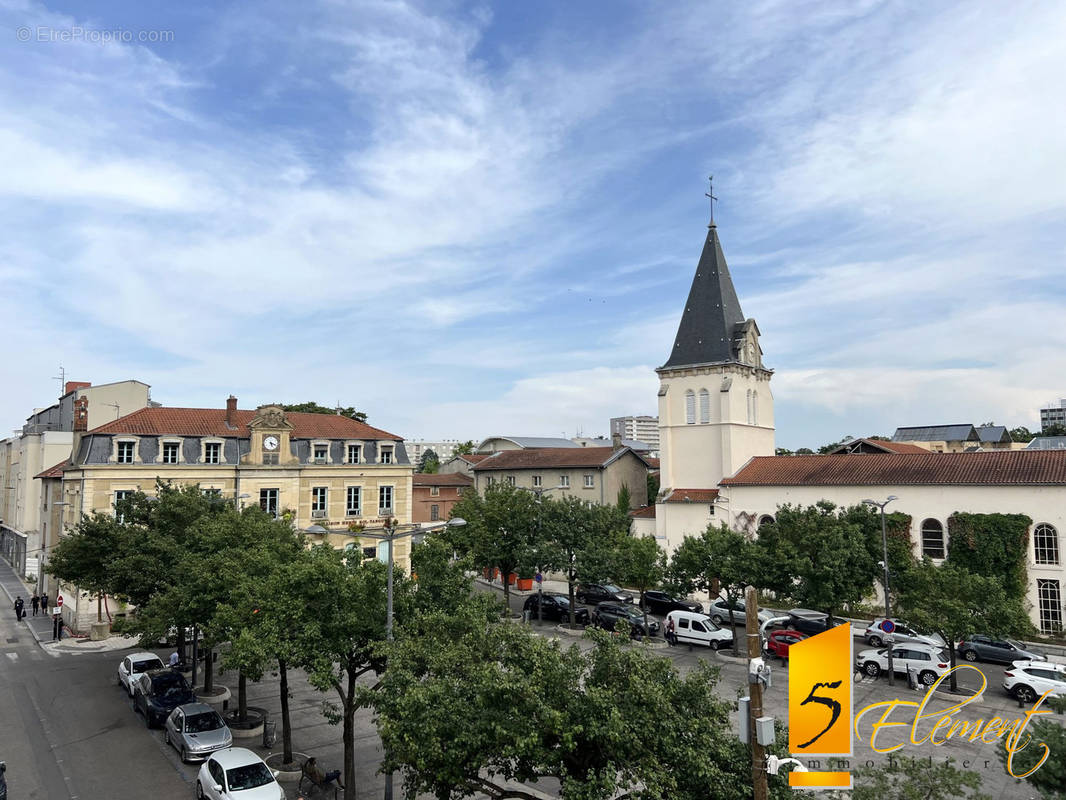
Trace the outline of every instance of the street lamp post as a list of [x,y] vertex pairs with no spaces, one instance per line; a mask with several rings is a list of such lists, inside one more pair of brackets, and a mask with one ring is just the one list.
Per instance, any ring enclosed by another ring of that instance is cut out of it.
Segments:
[[[866,499],[861,502],[880,509],[883,552],[883,585],[885,597],[885,619],[890,621],[891,617],[889,573],[889,568],[887,548],[887,534],[885,512],[885,507],[892,501],[899,498],[891,494],[882,503],[871,499]],[[888,641],[887,653],[889,685],[894,687],[893,641]],[[886,637],[892,636],[886,632]]]
[[[451,527],[460,527],[467,523],[461,518],[455,518],[439,524],[402,531],[397,531],[398,524],[395,517],[388,517],[383,527],[385,534],[379,534],[375,532],[360,531],[357,536],[387,541],[387,596],[386,619],[386,640],[393,640],[393,605],[394,561],[393,544],[396,539]],[[385,800],[393,800],[393,776],[391,771],[386,773],[385,780],[384,796]]]

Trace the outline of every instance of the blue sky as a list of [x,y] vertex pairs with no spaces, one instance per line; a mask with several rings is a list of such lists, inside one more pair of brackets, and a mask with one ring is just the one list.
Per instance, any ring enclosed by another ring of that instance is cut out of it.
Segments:
[[1039,406],[1066,394],[1066,279],[1064,271],[1066,11],[1057,3],[566,2],[42,3],[0,0],[0,205],[6,225],[0,244],[0,324],[5,343],[0,409],[10,428],[56,397],[59,364],[75,379],[103,382],[137,377],[165,404],[220,407],[231,392],[243,406],[311,399],[363,408],[373,423],[410,438],[606,433],[608,417],[656,410],[656,367],[666,359],[705,235],[707,174],[715,174],[718,227],[744,310],[758,321],[774,390],[779,445],[792,448],[909,425],[988,421],[1037,427]]

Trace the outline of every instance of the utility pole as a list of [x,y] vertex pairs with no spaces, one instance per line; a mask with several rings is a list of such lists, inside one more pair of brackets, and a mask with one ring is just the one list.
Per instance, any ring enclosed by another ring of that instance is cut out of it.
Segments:
[[748,585],[745,591],[746,633],[749,668],[750,717],[749,720],[750,742],[752,750],[752,778],[754,793],[754,800],[768,800],[768,780],[766,770],[766,755],[764,746],[757,742],[756,720],[763,716],[763,686],[753,677],[753,672],[750,667],[751,661],[762,658],[762,648],[758,617],[758,599],[755,587]]

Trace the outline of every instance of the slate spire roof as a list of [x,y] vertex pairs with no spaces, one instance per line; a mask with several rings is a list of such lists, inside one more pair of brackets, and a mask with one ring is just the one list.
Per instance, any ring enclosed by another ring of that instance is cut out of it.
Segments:
[[691,287],[672,350],[662,369],[701,364],[737,361],[734,343],[735,335],[745,320],[726,262],[718,235],[716,225],[712,222],[709,226],[706,240]]

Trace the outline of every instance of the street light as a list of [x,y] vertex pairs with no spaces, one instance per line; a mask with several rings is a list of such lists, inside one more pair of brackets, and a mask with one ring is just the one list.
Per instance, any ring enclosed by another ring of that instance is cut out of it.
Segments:
[[[387,542],[387,600],[386,637],[390,642],[393,638],[393,601],[394,563],[393,544],[396,539],[406,536],[411,536],[451,527],[458,527],[466,525],[466,520],[457,517],[442,523],[397,532],[397,518],[389,516],[386,520],[383,528],[385,533],[381,534],[374,532],[360,531],[357,535],[361,537],[373,538]],[[385,774],[384,800],[392,800],[393,794],[393,776],[391,770]]]
[[[864,499],[863,503],[880,509],[883,552],[883,583],[885,598],[885,620],[891,620],[891,614],[889,580],[889,569],[887,547],[887,538],[885,512],[885,508],[889,503],[899,498],[897,496],[891,495],[881,503],[871,499]],[[889,640],[887,649],[889,686],[894,686],[893,642]],[[886,632],[886,636],[892,635]]]

